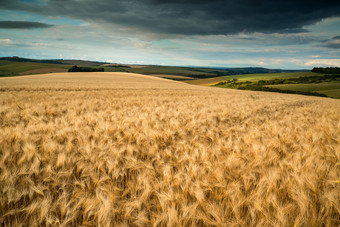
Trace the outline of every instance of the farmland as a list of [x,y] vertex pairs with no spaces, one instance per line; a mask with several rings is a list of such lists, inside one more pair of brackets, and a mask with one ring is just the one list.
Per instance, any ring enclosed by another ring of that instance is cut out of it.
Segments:
[[312,76],[319,75],[318,73],[308,72],[290,72],[288,73],[271,73],[251,74],[230,75],[226,76],[216,77],[201,79],[199,79],[191,81],[186,81],[190,84],[200,85],[205,86],[209,86],[214,85],[220,82],[226,81],[227,80],[236,79],[240,81],[247,81],[256,82],[260,80],[284,79],[289,78],[293,78],[307,76]]
[[0,78],[0,222],[2,226],[125,226],[207,226],[340,226],[340,189],[340,164],[340,100],[325,98],[198,86],[140,74],[104,72],[100,73],[64,73]]
[[311,91],[320,93],[325,94],[331,97],[340,99],[340,82],[324,82],[326,83],[306,84],[289,84],[275,85],[271,85],[268,87],[278,88],[284,90],[304,91]]
[[52,64],[41,63],[23,62],[22,62],[1,61],[0,62],[0,76],[10,76],[24,74],[30,74],[39,73],[39,71],[44,73],[53,72],[66,72],[70,66],[66,65]]
[[227,69],[219,68],[185,67],[171,66],[147,65],[112,64],[101,62],[78,60],[65,60],[61,59],[49,60],[42,60],[13,57],[4,57],[0,59],[0,76],[13,76],[31,74],[61,72],[65,72],[74,65],[84,67],[103,68],[105,72],[123,72],[134,73],[164,77],[176,80],[192,80],[202,78],[209,78],[237,74],[271,73],[278,72],[286,72],[291,70],[272,69],[260,68],[231,68]]
[[282,79],[291,78],[302,77],[319,75],[318,73],[308,72],[290,72],[288,73],[274,73],[256,74],[252,74],[234,75],[226,77],[226,76],[222,78],[227,79],[232,79],[234,78],[239,80],[240,81],[254,81],[265,80]]
[[201,79],[186,81],[186,83],[204,86],[213,86],[246,90],[268,91],[273,92],[292,93],[308,95],[326,96],[334,98],[340,98],[340,76],[336,74],[329,74],[310,72],[292,72],[288,73],[277,73],[257,74],[237,75],[233,75]]

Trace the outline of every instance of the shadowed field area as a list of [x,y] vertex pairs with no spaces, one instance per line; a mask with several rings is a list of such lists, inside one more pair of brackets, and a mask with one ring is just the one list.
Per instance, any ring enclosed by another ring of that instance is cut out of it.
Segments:
[[27,74],[31,74],[36,73],[36,74],[40,73],[61,72],[66,72],[70,66],[66,65],[58,64],[35,63],[29,62],[18,62],[4,61],[0,61],[0,76],[4,75],[7,76]]
[[43,226],[47,225],[66,226],[157,226],[208,226],[338,226],[340,222],[340,161],[340,100],[325,98],[197,86],[155,77],[136,74],[108,73],[64,73],[4,78],[0,79],[0,220],[1,226]]

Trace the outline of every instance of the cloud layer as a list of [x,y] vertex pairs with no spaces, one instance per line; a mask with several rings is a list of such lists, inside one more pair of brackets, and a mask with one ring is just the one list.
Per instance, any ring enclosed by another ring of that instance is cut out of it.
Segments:
[[241,32],[282,33],[296,33],[305,31],[303,27],[317,22],[325,18],[336,16],[340,16],[340,1],[327,0],[321,1],[309,1],[303,0],[299,1],[291,0],[280,1],[264,0],[212,0],[208,1],[204,0],[170,0],[166,1],[160,0],[105,0],[99,1],[85,0],[81,1],[75,0],[54,0],[44,1],[44,4],[23,3],[11,0],[5,0],[1,3],[0,8],[6,9],[27,11],[45,15],[56,16],[64,16],[99,23],[116,25],[141,31],[159,34],[196,35],[234,34]]
[[185,1],[173,0],[101,0],[95,2],[91,0],[0,0],[0,56],[18,56],[36,58],[72,58],[133,64],[146,64],[232,67],[261,66],[271,68],[311,68],[315,66],[339,66],[340,52],[340,2],[332,1],[304,1],[280,0],[276,1],[240,0],[189,0]]
[[324,46],[329,48],[336,49],[340,49],[340,36],[335,36],[337,37],[334,37],[331,39],[324,42]]
[[29,29],[44,28],[48,28],[54,26],[49,24],[37,22],[21,21],[0,21],[0,29]]

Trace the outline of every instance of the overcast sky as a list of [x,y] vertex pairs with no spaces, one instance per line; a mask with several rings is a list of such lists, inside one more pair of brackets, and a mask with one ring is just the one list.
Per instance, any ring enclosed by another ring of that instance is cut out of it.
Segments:
[[16,56],[43,59],[79,59],[123,63],[199,66],[240,67],[259,67],[293,69],[309,69],[315,66],[340,66],[340,1],[330,0],[315,1],[283,0],[267,0],[261,1],[251,0],[89,0],[0,0],[0,56]]

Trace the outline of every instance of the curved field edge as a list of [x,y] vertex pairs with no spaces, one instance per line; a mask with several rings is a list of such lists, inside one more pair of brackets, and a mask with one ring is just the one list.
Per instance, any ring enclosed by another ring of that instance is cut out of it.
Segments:
[[197,225],[236,226],[338,226],[340,218],[339,190],[340,122],[340,101],[332,99],[192,86],[177,82],[137,75],[107,73],[99,77],[89,74],[67,75],[41,75],[22,78],[11,78],[0,80],[0,222],[2,226],[78,225],[95,226],[125,225],[130,226],[160,225],[177,226]]

